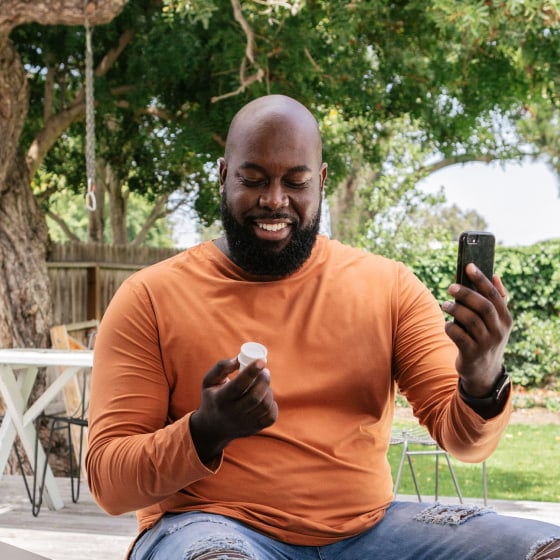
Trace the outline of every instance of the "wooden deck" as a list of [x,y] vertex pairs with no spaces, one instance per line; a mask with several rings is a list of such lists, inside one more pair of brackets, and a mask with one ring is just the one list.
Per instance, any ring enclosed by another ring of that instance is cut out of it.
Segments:
[[[70,497],[70,479],[57,478],[65,504],[64,509],[52,511],[45,507],[36,518],[32,516],[30,506],[21,476],[5,475],[0,481],[0,541],[44,556],[50,560],[123,560],[129,546],[136,534],[136,520],[133,513],[115,517],[105,514],[95,503],[91,497],[86,484],[82,483],[82,494],[77,504],[73,504]],[[560,525],[560,504],[556,503],[495,500],[490,499],[489,503],[498,513],[539,520]],[[443,498],[439,500],[444,503],[457,503],[457,497]],[[416,497],[400,495],[399,499],[416,501]],[[482,505],[482,500],[466,499],[467,502]],[[432,496],[424,499],[428,502],[432,500]],[[1,560],[16,560],[2,557]]]
[[64,508],[53,512],[44,506],[38,517],[33,517],[21,475],[4,475],[0,481],[0,541],[43,555],[52,560],[118,560],[124,558],[129,545],[136,535],[136,519],[133,513],[114,517],[106,514],[96,505],[88,491],[87,484],[82,481],[80,498],[77,504],[72,503],[70,493],[70,480],[65,478],[57,478],[65,504]]

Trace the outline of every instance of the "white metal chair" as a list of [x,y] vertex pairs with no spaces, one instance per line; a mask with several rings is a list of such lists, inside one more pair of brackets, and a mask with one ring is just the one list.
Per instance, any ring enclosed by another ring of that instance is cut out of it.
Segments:
[[[414,466],[413,457],[422,456],[435,456],[435,474],[434,478],[435,482],[435,500],[438,501],[439,491],[439,458],[444,456],[459,500],[463,504],[463,500],[457,478],[450,460],[449,454],[436,443],[424,428],[419,426],[409,429],[396,429],[392,431],[390,445],[402,445],[402,450],[399,465],[394,484],[394,494],[397,495],[401,479],[405,461],[409,462],[408,463],[418,500],[420,503],[422,499]],[[425,449],[417,449],[420,447]]]

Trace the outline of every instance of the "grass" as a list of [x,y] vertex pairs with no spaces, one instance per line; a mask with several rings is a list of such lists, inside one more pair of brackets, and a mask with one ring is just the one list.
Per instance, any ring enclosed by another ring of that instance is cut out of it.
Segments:
[[[522,500],[560,502],[560,425],[552,424],[533,425],[511,424],[506,430],[498,448],[487,461],[488,495],[490,499]],[[452,458],[451,461],[464,497],[482,498],[482,465],[462,463]],[[418,456],[412,458],[420,490],[423,495],[429,496],[434,494],[434,474],[435,456]],[[439,496],[452,496],[456,495],[446,461],[439,459]],[[415,491],[409,467],[405,462],[398,493],[414,495]],[[402,446],[391,446],[389,453],[389,459],[394,477],[396,475],[402,450]],[[401,428],[416,426],[415,421],[400,420],[395,422],[394,427]]]

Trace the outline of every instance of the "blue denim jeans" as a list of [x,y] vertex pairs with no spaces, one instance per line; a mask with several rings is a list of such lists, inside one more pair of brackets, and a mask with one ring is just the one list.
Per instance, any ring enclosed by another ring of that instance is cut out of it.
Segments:
[[536,560],[543,558],[560,558],[560,527],[546,523],[499,515],[489,508],[465,505],[448,506],[410,502],[393,502],[382,521],[362,534],[325,546],[301,546],[285,544],[255,531],[240,522],[224,516],[199,512],[167,514],[152,528],[142,535],[134,547],[130,556],[131,560],[371,560]]

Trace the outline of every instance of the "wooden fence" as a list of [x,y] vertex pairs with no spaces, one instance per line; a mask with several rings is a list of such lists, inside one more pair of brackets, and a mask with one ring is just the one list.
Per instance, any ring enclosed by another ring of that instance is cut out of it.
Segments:
[[51,296],[53,304],[53,318],[54,324],[78,323],[94,319],[100,319],[117,289],[124,280],[137,270],[178,253],[178,250],[158,248],[121,246],[110,246],[102,244],[84,243],[67,243],[65,244],[54,244],[50,247],[47,258],[47,265],[51,288]]

